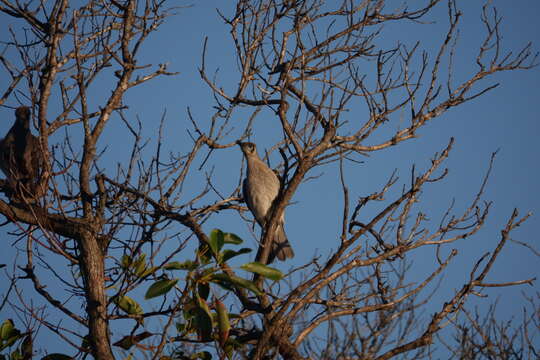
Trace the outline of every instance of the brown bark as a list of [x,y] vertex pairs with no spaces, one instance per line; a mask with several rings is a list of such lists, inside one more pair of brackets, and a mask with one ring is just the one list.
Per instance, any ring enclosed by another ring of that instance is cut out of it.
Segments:
[[103,360],[111,360],[115,358],[112,354],[107,312],[107,300],[105,292],[104,265],[104,257],[98,239],[89,231],[83,231],[80,242],[80,258],[81,270],[84,277],[85,293],[87,301],[88,324],[89,330],[89,341],[91,345],[92,354],[96,359]]

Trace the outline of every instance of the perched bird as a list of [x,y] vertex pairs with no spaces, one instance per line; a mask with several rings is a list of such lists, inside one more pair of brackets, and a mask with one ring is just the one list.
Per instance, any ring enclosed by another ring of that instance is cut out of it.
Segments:
[[38,138],[32,135],[30,128],[30,109],[24,106],[16,109],[15,113],[16,119],[10,130],[9,130],[4,139],[0,140],[0,168],[6,176],[8,183],[17,196],[23,195],[32,198],[39,196],[38,192],[41,182],[41,171],[43,168],[43,158]]
[[[280,188],[280,181],[276,175],[258,156],[255,144],[249,142],[239,143],[247,162],[247,170],[246,177],[243,182],[243,195],[248,207],[254,216],[259,225],[264,229],[267,219],[268,213],[274,200],[277,196]],[[279,224],[273,237],[268,264],[276,257],[282,261],[293,257],[294,253],[286,236],[284,230],[284,214],[282,214]]]

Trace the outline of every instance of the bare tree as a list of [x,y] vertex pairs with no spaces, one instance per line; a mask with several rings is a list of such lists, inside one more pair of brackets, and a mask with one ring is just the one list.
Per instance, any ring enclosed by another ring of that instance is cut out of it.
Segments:
[[[398,356],[430,357],[430,346],[448,326],[456,325],[458,344],[447,346],[456,357],[473,359],[476,353],[512,355],[516,348],[507,346],[507,329],[491,332],[466,307],[467,300],[487,287],[532,284],[532,278],[497,284],[486,280],[514,230],[528,218],[514,210],[502,228],[496,248],[470,265],[470,277],[425,323],[416,314],[429,301],[420,296],[433,289],[458,252],[451,245],[475,235],[484,225],[491,205],[482,198],[493,161],[471,204],[460,213],[450,205],[436,227],[419,208],[423,189],[445,179],[444,164],[455,142],[451,138],[421,171],[413,165],[408,182],[402,184],[394,172],[378,191],[353,201],[346,169],[356,166],[361,156],[414,140],[419,129],[451,109],[474,99],[497,87],[482,82],[502,72],[533,68],[537,60],[529,45],[512,52],[502,48],[499,14],[487,4],[481,18],[486,30],[484,44],[478,49],[475,74],[460,82],[454,81],[452,67],[461,15],[455,1],[429,0],[409,6],[374,0],[332,2],[320,0],[295,1],[239,0],[230,14],[219,13],[232,35],[239,76],[235,84],[222,84],[208,70],[205,41],[200,68],[201,78],[213,92],[216,112],[209,122],[201,121],[188,110],[192,147],[185,153],[164,154],[161,145],[165,135],[160,127],[157,148],[150,154],[143,136],[141,122],[130,117],[125,100],[129,90],[158,77],[174,75],[165,65],[141,64],[140,55],[144,43],[177,9],[163,1],[90,1],[76,8],[66,0],[36,3],[1,0],[0,10],[23,25],[27,32],[3,31],[6,48],[1,59],[5,75],[10,79],[0,99],[2,106],[29,105],[39,138],[47,189],[31,202],[0,200],[0,209],[17,242],[24,245],[23,260],[15,259],[9,271],[11,284],[1,303],[20,313],[21,325],[6,319],[2,325],[0,349],[16,348],[18,358],[32,358],[40,347],[38,329],[47,329],[66,344],[68,357],[106,359],[120,358],[121,348],[139,358],[165,359],[222,358],[336,358],[387,359]],[[239,185],[225,195],[214,186],[219,180],[207,165],[216,152],[235,147],[253,133],[253,120],[270,114],[278,125],[280,138],[266,156],[279,153],[280,190],[263,227],[257,261],[246,262],[240,267],[256,275],[250,281],[229,264],[232,258],[251,252],[225,225],[208,233],[202,225],[216,214],[227,211],[247,217]],[[341,231],[335,235],[336,248],[328,258],[315,258],[286,275],[267,265],[271,248],[267,245],[280,225],[285,207],[316,168],[333,163],[339,171],[343,202]],[[418,42],[411,47],[401,43],[385,48],[379,43],[384,23],[419,22],[435,8],[447,6],[449,26],[435,55],[429,57]],[[97,144],[109,130],[112,118],[122,122],[133,143],[129,161],[112,168]],[[434,248],[433,270],[420,280],[409,277],[407,256],[422,248]],[[523,341],[518,350],[536,355],[532,331],[538,319],[532,316],[518,330]],[[196,166],[207,169],[205,182],[197,192],[185,189],[195,177]],[[21,282],[29,282],[47,307],[35,306],[21,287]],[[397,114],[408,114],[404,125],[397,130],[393,124]],[[493,313],[484,317],[498,330]],[[62,316],[61,320],[46,315],[51,311]],[[4,191],[11,192],[9,182],[1,184]],[[48,290],[52,281],[60,291]],[[376,202],[378,211],[366,211]]]
[[487,313],[482,314],[477,308],[473,313],[464,309],[460,315],[461,319],[455,323],[456,330],[454,336],[449,339],[438,339],[449,351],[453,358],[465,359],[488,358],[495,358],[506,359],[510,358],[533,359],[538,357],[538,347],[534,343],[534,335],[540,327],[539,318],[539,311],[537,300],[530,298],[526,298],[527,306],[523,308],[517,322],[499,320],[495,314],[496,304],[489,306]]

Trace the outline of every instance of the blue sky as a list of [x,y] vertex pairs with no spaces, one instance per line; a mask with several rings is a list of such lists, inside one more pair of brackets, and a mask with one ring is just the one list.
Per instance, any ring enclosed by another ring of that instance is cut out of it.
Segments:
[[[390,149],[372,154],[360,165],[346,169],[346,176],[350,183],[351,199],[367,195],[380,188],[383,181],[397,168],[400,176],[399,184],[407,183],[410,168],[414,163],[420,168],[427,167],[434,153],[442,150],[450,137],[455,137],[454,148],[446,164],[451,172],[444,182],[427,187],[419,209],[431,215],[435,224],[454,198],[457,208],[464,208],[475,194],[487,169],[490,153],[499,150],[485,196],[493,204],[487,224],[476,236],[452,245],[461,252],[447,272],[444,283],[427,312],[431,313],[440,307],[443,301],[465,282],[475,260],[494,247],[499,239],[501,230],[514,207],[520,209],[522,215],[532,210],[533,216],[512,234],[513,238],[540,248],[536,229],[540,228],[540,221],[536,213],[540,210],[538,149],[540,89],[540,67],[531,70],[501,73],[483,84],[487,85],[500,82],[501,86],[484,96],[451,110],[429,124],[419,132],[419,138]],[[155,63],[168,62],[170,71],[180,71],[179,76],[159,79],[128,93],[129,114],[142,120],[146,135],[153,144],[161,116],[166,109],[164,150],[175,152],[184,152],[192,146],[185,129],[190,127],[186,111],[188,106],[200,124],[207,125],[213,112],[212,92],[202,81],[198,72],[204,38],[208,37],[207,67],[210,73],[219,68],[218,80],[227,90],[235,87],[238,77],[231,40],[227,29],[214,10],[217,5],[230,15],[232,8],[215,1],[202,1],[180,10],[178,15],[169,19],[147,44],[142,62]],[[316,254],[325,256],[338,246],[337,231],[340,225],[342,198],[340,189],[335,187],[338,177],[335,164],[313,171],[323,176],[301,185],[286,213],[286,231],[297,255],[293,261],[277,265],[283,270],[306,263]],[[539,38],[540,26],[536,16],[540,13],[540,2],[535,0],[509,1],[493,1],[502,16],[503,47],[514,51]],[[456,80],[463,79],[475,70],[476,49],[482,41],[484,32],[479,19],[481,7],[477,1],[458,1],[464,14],[455,64]],[[437,45],[443,41],[447,27],[446,8],[443,4],[428,17],[435,23],[386,29],[384,42],[420,40],[432,59]],[[510,243],[487,282],[519,280],[539,275],[539,259],[518,245]],[[210,158],[208,167],[213,166],[219,190],[228,195],[238,183],[241,163],[241,153],[236,147],[215,152]],[[518,314],[523,302],[520,292],[533,296],[540,288],[537,282],[533,287],[527,286],[485,291],[490,297],[477,303],[485,306],[499,297],[499,313],[502,319]],[[104,159],[111,169],[129,155],[130,147],[126,144],[119,119],[112,123],[99,145],[110,150]],[[236,233],[246,239],[249,246],[257,246],[247,226],[234,212],[218,214],[204,226],[208,232],[214,227]],[[278,140],[281,133],[272,118],[257,117],[252,140],[258,144],[260,153]],[[413,280],[417,273],[419,281],[431,265],[430,250],[411,255]],[[187,186],[197,190],[204,173],[198,172]],[[247,119],[238,118],[238,127],[226,141],[234,141]],[[94,103],[99,105],[99,100],[105,93],[96,88]],[[0,133],[5,133],[11,124],[4,120],[0,125]],[[2,118],[10,118],[11,110],[0,109]],[[272,154],[271,161],[274,166],[279,160],[279,154]],[[4,235],[5,243],[11,243],[10,236]],[[540,44],[536,43],[534,49],[540,49]]]

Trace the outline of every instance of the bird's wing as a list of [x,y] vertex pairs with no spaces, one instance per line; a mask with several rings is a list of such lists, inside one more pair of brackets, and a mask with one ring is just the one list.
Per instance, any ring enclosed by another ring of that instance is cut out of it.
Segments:
[[43,152],[41,151],[41,147],[40,142],[38,137],[31,135],[29,140],[30,156],[31,156],[29,165],[31,168],[33,173],[33,177],[37,178],[41,175],[41,171],[43,168],[44,163]]
[[242,191],[244,200],[245,201],[248,208],[252,213],[254,212],[254,208],[253,206],[251,197],[248,190],[247,179],[246,177],[243,181]]
[[5,138],[2,139],[0,151],[0,168],[8,178],[13,177],[15,172],[17,171],[16,156],[16,150],[15,141],[12,129],[10,129]]
[[8,152],[6,142],[4,138],[0,139],[0,168],[6,175],[7,177],[8,161]]

